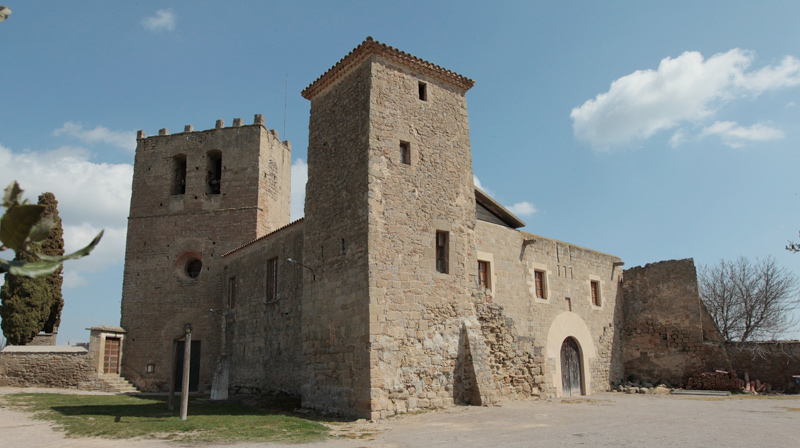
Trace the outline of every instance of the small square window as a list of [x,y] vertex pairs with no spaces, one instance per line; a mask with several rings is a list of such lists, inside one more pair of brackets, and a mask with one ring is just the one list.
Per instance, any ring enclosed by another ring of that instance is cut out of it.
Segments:
[[436,231],[436,269],[438,273],[448,274],[448,269],[449,247],[448,243],[449,237],[449,233],[444,231]]
[[155,373],[155,364],[151,363],[146,366],[146,372],[149,373]]
[[419,99],[423,101],[427,101],[427,83],[419,81],[418,86]]
[[411,152],[410,143],[401,141],[400,144],[400,149],[401,163],[408,165],[412,164],[411,163]]

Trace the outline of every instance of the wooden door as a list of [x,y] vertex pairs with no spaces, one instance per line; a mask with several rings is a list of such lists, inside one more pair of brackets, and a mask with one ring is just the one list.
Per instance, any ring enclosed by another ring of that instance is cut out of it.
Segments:
[[577,343],[573,338],[569,337],[563,342],[561,351],[562,387],[564,397],[577,396],[582,395],[582,386],[581,367],[580,352]]
[[[189,381],[189,392],[198,392],[200,367],[201,341],[193,340],[191,342],[190,364]],[[177,341],[176,347],[177,351],[176,362],[175,391],[182,391],[182,385],[184,358],[184,353],[185,341]]]
[[108,374],[119,374],[119,366],[120,348],[121,342],[120,338],[105,338],[103,373]]

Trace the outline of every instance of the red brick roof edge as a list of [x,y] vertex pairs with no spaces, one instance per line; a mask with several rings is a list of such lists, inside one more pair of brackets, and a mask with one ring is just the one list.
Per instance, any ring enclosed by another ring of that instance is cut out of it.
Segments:
[[333,84],[351,69],[359,64],[370,55],[378,55],[382,57],[409,67],[431,77],[455,86],[461,89],[465,92],[474,86],[474,81],[457,73],[377,41],[368,36],[362,43],[349,53],[301,92],[302,97],[310,100],[329,86]]
[[223,258],[231,254],[247,247],[276,234],[303,221],[305,217],[303,217],[273,231],[259,237],[236,248],[222,255]]

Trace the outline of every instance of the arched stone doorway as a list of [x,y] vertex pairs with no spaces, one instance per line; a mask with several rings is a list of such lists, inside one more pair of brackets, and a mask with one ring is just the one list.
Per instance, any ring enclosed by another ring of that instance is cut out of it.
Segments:
[[545,352],[548,363],[546,374],[550,383],[556,390],[557,396],[569,396],[564,389],[563,381],[561,349],[567,339],[572,339],[577,346],[579,364],[580,380],[577,394],[592,395],[592,377],[590,365],[597,357],[597,353],[590,330],[586,324],[576,313],[565,311],[556,316],[551,324],[548,332]]
[[560,352],[563,397],[578,396],[582,394],[582,371],[580,351],[577,341],[573,337],[568,337],[563,341]]

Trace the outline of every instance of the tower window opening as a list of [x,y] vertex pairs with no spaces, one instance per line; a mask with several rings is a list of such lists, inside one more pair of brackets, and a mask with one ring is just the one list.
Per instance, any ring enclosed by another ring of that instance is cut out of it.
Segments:
[[181,195],[185,194],[186,184],[186,172],[187,168],[186,159],[186,155],[180,154],[173,157],[172,170],[172,180],[171,195]]
[[427,101],[427,83],[419,81],[418,86],[419,99],[423,101]]
[[411,163],[411,152],[410,143],[401,141],[400,144],[400,149],[401,163],[408,165],[412,164]]
[[207,153],[207,163],[206,194],[220,194],[221,188],[221,181],[222,161],[221,152],[216,150]]

